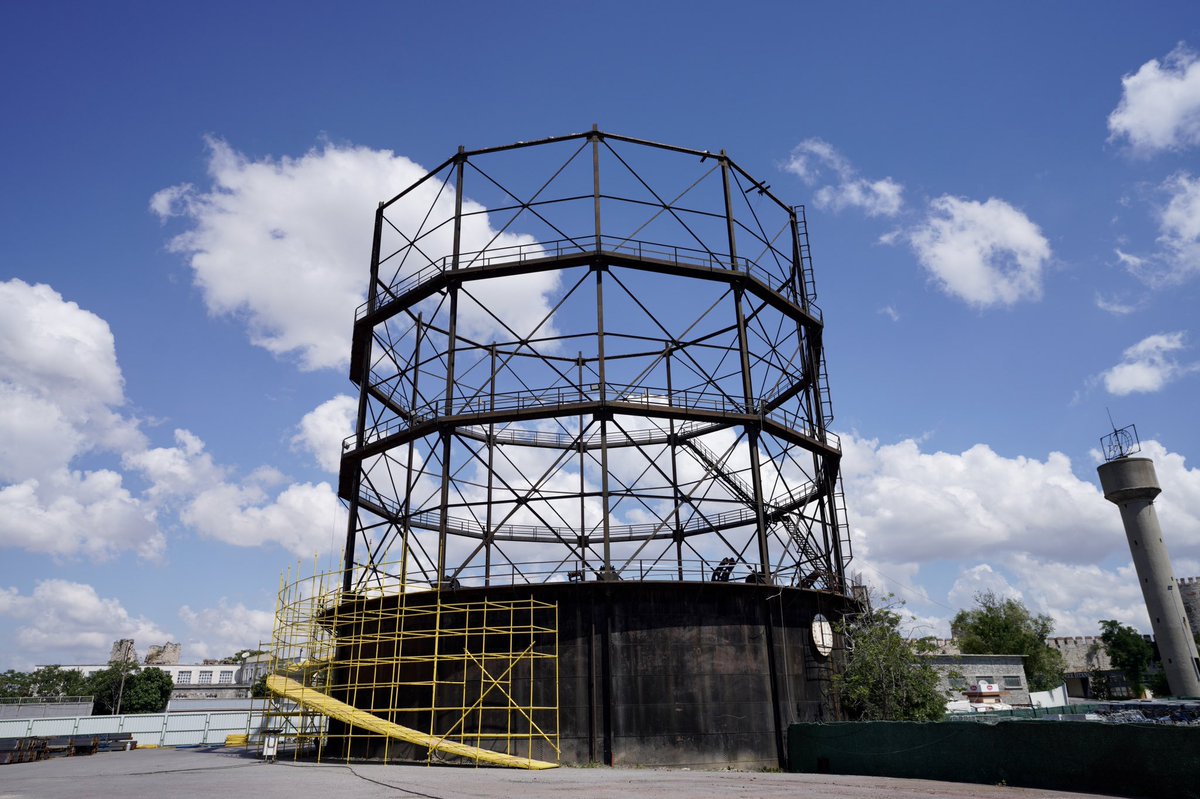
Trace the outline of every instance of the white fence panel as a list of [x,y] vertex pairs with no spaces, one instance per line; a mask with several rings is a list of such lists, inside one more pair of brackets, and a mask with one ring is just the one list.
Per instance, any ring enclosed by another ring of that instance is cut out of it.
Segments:
[[162,745],[167,746],[195,746],[203,743],[208,718],[208,714],[202,713],[194,714],[168,714],[166,727],[163,734]]
[[28,737],[31,719],[15,719],[13,720],[0,720],[0,738],[15,738]]
[[0,720],[0,738],[46,737],[74,735],[92,735],[108,733],[130,733],[139,745],[174,746],[222,745],[229,734],[246,733],[249,727],[251,734],[261,731],[264,720],[262,712],[228,711],[167,714],[145,714],[118,716],[89,716],[65,718]]
[[231,734],[246,734],[248,730],[248,722],[250,714],[246,712],[215,712],[210,714],[206,739],[203,743],[212,744],[223,744],[227,736]]
[[30,735],[46,737],[57,736],[68,736],[74,733],[77,717],[67,718],[41,718],[32,720]]
[[118,732],[123,717],[109,716],[88,716],[78,718],[77,734],[84,735],[109,734]]

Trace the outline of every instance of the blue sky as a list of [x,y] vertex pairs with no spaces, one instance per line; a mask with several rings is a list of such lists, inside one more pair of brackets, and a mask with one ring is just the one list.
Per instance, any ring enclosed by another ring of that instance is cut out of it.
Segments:
[[[786,201],[806,204],[856,553],[853,569],[907,601],[920,630],[945,634],[947,619],[982,587],[1010,593],[1056,618],[1062,634],[1093,634],[1101,617],[1149,629],[1115,510],[1098,495],[1094,451],[1109,422],[1136,423],[1165,485],[1159,512],[1179,576],[1200,574],[1200,343],[1200,15],[1191,4],[889,3],[464,3],[451,13],[429,3],[98,4],[48,2],[0,5],[0,395],[0,668],[103,658],[115,637],[183,641],[185,658],[221,656],[266,635],[279,571],[300,558],[328,563],[344,533],[330,469],[348,426],[345,367],[353,308],[366,285],[373,205],[455,151],[600,128],[701,149],[724,149]],[[271,243],[284,225],[290,249]]]

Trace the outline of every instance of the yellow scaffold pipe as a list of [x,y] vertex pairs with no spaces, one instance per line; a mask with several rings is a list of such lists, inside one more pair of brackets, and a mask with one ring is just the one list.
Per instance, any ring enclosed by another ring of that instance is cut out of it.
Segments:
[[268,675],[267,688],[274,693],[341,722],[392,738],[427,747],[432,750],[498,766],[536,770],[556,768],[558,764],[514,756],[450,741],[397,724],[349,705],[282,675]]

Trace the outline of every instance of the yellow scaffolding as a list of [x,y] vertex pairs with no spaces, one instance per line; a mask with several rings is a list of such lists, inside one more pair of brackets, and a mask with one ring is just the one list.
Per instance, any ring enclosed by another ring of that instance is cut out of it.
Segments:
[[263,728],[274,732],[296,757],[308,751],[320,758],[404,760],[461,761],[525,768],[551,768],[559,763],[558,710],[557,605],[522,596],[452,601],[456,592],[404,585],[399,581],[343,592],[341,571],[295,576],[282,576],[271,645]]

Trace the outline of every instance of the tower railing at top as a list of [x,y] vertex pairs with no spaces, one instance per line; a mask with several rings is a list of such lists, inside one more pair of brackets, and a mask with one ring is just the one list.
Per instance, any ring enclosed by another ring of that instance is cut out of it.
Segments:
[[[761,266],[749,258],[693,248],[601,235],[526,243],[463,253],[458,256],[458,271],[482,271],[542,260],[589,254],[609,254],[645,261],[653,261],[717,272],[740,272],[765,285],[772,291],[794,298],[795,290],[788,276],[780,275]],[[354,318],[359,321],[373,311],[385,308],[404,294],[446,272],[453,271],[454,255],[446,255],[402,276],[382,289],[373,310],[370,299],[358,305]],[[819,321],[822,317],[821,309],[810,298],[804,307],[809,314]]]

